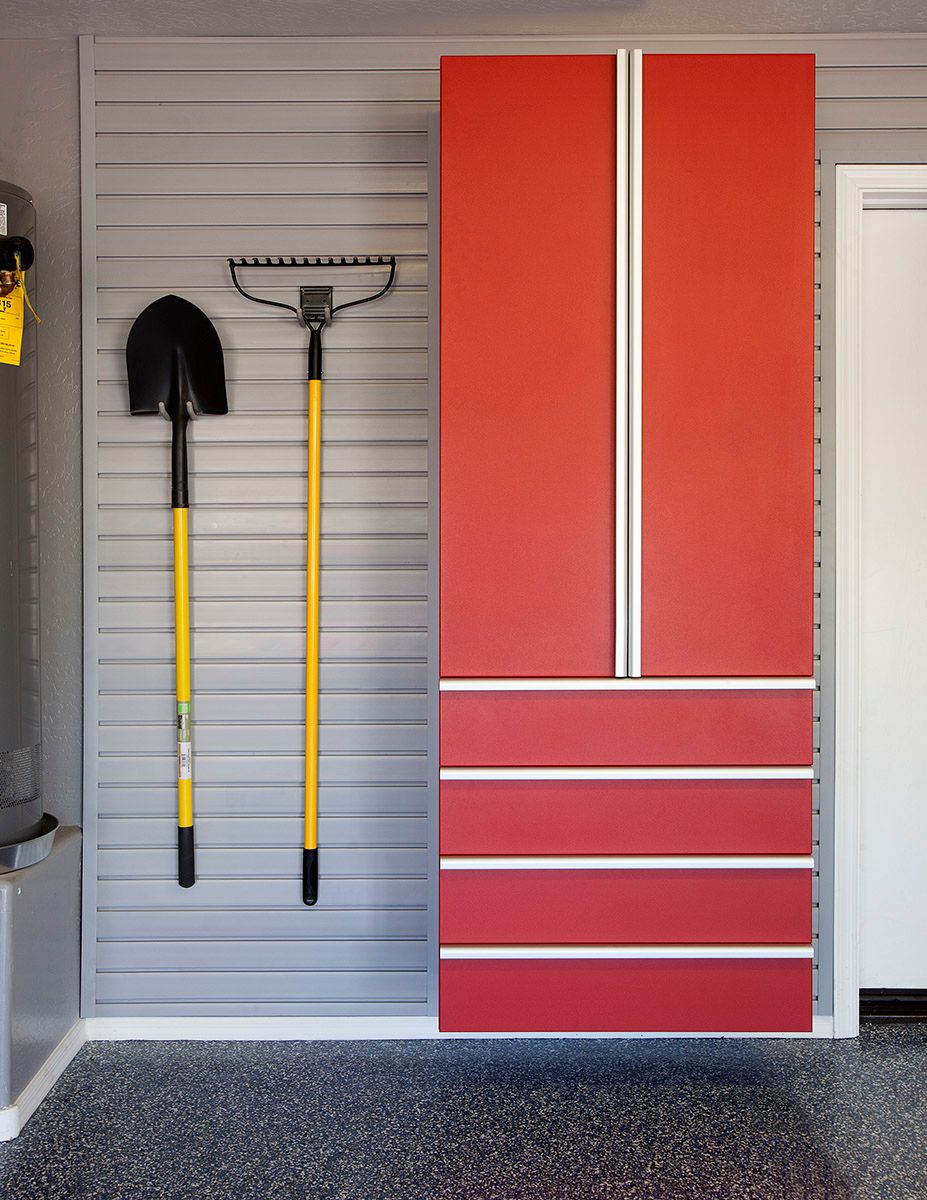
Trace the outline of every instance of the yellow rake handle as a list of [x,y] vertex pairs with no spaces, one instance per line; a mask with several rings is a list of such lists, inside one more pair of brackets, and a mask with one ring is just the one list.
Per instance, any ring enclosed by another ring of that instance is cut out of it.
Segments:
[[195,881],[194,841],[192,795],[192,740],[191,733],[189,619],[188,548],[188,508],[173,508],[175,637],[177,725],[178,799],[178,881],[181,887],[191,887]]
[[321,411],[322,385],[320,379],[310,379],[308,384],[309,400],[307,533],[306,685],[305,748],[305,783],[302,898],[305,905],[314,905],[318,899],[318,845],[319,661],[320,528],[321,454]]

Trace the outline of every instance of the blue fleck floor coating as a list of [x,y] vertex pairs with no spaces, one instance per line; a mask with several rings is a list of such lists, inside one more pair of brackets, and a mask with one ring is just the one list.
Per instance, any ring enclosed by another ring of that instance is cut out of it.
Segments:
[[94,1043],[84,1048],[16,1142],[0,1147],[0,1195],[6,1200],[477,1200],[644,1200],[802,1200],[819,1197],[912,1200],[927,1196],[927,1025],[893,1025],[866,1028],[859,1041],[670,1041],[551,1040],[259,1043]]

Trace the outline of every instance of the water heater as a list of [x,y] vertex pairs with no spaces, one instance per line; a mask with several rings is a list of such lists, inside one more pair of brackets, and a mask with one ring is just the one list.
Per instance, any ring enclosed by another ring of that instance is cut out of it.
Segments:
[[[0,363],[0,847],[35,838],[43,832],[43,809],[41,785],[41,711],[40,678],[36,325],[26,306],[20,364]],[[20,188],[0,180],[0,250],[8,238],[25,238],[35,245],[35,213],[30,194]],[[30,291],[34,286],[34,268],[28,272]]]

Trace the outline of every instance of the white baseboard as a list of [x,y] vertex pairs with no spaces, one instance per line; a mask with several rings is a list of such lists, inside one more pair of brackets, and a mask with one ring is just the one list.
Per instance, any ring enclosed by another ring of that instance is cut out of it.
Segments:
[[17,1137],[25,1125],[75,1056],[87,1039],[84,1020],[78,1020],[58,1044],[20,1094],[14,1104],[0,1109],[0,1141],[8,1141]]
[[833,1017],[814,1017],[812,1031],[805,1033],[736,1033],[724,1032],[702,1033],[579,1032],[561,1033],[448,1033],[439,1031],[435,1017],[176,1017],[90,1017],[85,1020],[87,1041],[151,1040],[156,1041],[213,1041],[396,1040],[538,1038],[650,1039],[657,1038],[833,1038]]
[[89,1017],[85,1020],[88,1041],[150,1040],[157,1041],[244,1041],[365,1040],[426,1039],[438,1036],[434,1017],[196,1017],[173,1016],[169,1017]]

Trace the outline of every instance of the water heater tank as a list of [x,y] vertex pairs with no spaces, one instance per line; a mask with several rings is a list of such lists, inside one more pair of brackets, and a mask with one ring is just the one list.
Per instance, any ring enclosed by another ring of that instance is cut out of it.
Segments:
[[[0,363],[0,846],[36,837],[44,828],[41,786],[41,708],[40,685],[36,323],[26,309],[21,364],[16,366]],[[30,194],[20,188],[0,180],[0,236],[24,236],[35,246],[35,214]],[[34,268],[28,272],[30,296],[35,289]]]

